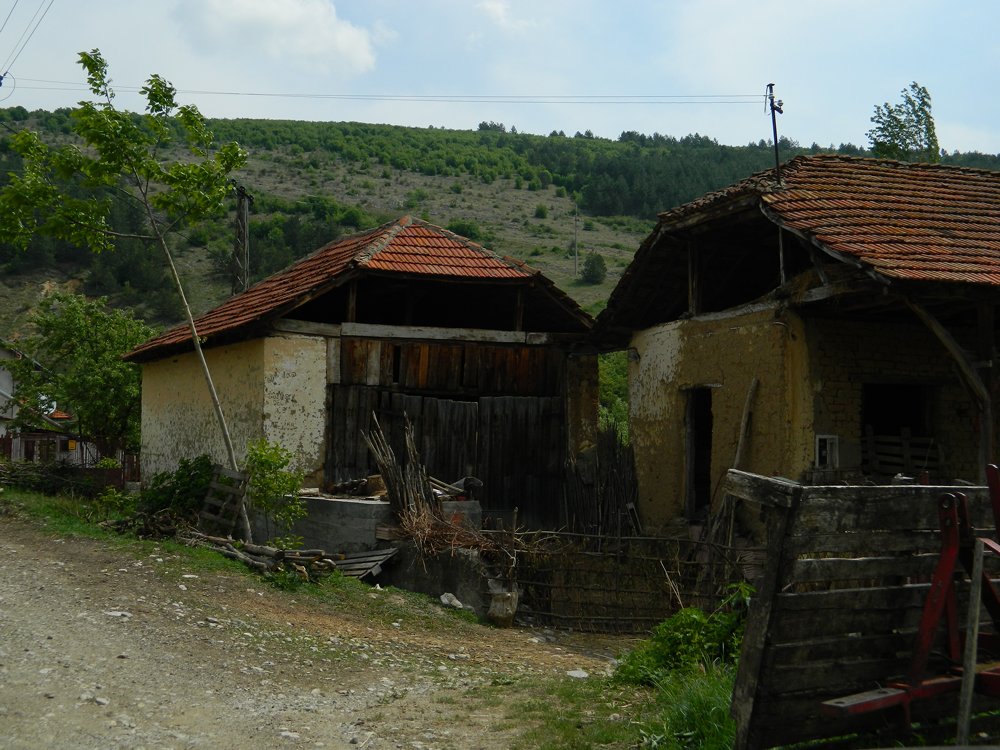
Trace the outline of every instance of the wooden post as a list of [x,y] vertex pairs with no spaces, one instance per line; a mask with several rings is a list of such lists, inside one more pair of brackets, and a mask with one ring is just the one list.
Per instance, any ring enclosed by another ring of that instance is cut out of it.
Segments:
[[969,741],[973,692],[975,683],[981,600],[984,545],[981,539],[975,539],[973,569],[971,575],[965,646],[963,658],[963,670],[960,697],[956,745],[967,745]]
[[760,709],[759,698],[764,689],[759,678],[763,668],[763,654],[782,567],[786,564],[785,541],[791,518],[796,513],[802,487],[785,481],[757,477],[735,470],[727,472],[725,492],[746,501],[755,502],[767,506],[767,544],[768,554],[766,567],[757,592],[752,601],[748,615],[730,711],[737,724],[735,750],[757,750],[763,743],[759,727],[753,728],[753,712]]
[[700,311],[700,297],[699,274],[698,251],[692,242],[687,242],[688,269],[688,312],[692,315],[697,315]]
[[345,320],[349,322],[355,322],[356,318],[357,294],[357,281],[356,279],[349,282],[347,304],[347,309],[345,312]]

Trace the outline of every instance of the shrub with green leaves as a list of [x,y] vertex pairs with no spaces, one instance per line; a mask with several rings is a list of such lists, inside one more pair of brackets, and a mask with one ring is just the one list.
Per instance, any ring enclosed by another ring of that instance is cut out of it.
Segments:
[[179,515],[192,515],[199,510],[205,498],[213,473],[213,466],[210,457],[204,454],[192,459],[181,458],[175,472],[161,472],[153,476],[141,494],[139,505],[142,512],[151,514],[166,510]]
[[673,672],[707,669],[714,665],[733,662],[738,658],[746,614],[752,589],[748,584],[736,584],[719,609],[711,613],[695,608],[682,609],[653,629],[652,637],[623,658],[616,672],[616,678],[627,682],[657,686]]
[[244,470],[249,476],[247,496],[251,507],[285,529],[289,529],[296,519],[306,515],[306,508],[298,493],[303,481],[303,473],[288,469],[294,455],[279,445],[261,439],[251,443],[248,447]]

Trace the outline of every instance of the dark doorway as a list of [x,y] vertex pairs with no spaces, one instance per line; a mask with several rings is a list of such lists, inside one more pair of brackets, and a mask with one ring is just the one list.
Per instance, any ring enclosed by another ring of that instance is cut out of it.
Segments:
[[928,390],[925,386],[909,384],[870,384],[863,385],[862,404],[862,421],[864,430],[872,432],[877,435],[890,435],[897,436],[907,432],[915,436],[926,436],[931,434],[928,416]]
[[899,384],[869,383],[862,386],[862,468],[870,475],[881,478],[902,475],[914,478],[927,474],[926,481],[930,481],[930,477],[941,473],[941,450],[935,438],[931,417],[932,387],[918,384]]
[[697,387],[687,391],[685,430],[685,462],[686,512],[690,523],[700,523],[707,519],[711,501],[711,460],[713,420],[712,415],[712,387]]

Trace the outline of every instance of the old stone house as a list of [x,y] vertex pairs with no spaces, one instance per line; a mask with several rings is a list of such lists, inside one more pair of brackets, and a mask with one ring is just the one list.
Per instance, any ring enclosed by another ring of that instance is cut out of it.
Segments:
[[[376,469],[361,434],[371,429],[373,413],[401,454],[404,415],[414,424],[421,454],[431,475],[448,482],[471,475],[484,482],[476,496],[487,513],[508,514],[517,507],[522,521],[543,527],[560,523],[562,471],[567,458],[594,439],[597,405],[596,358],[588,339],[593,320],[540,273],[448,231],[413,218],[405,217],[372,230],[337,240],[197,318],[195,324],[238,450],[262,437],[292,451],[311,482],[322,486],[363,477]],[[187,326],[178,326],[137,347],[127,357],[142,364],[142,476],[175,468],[180,458],[207,453],[221,462],[226,454]]]
[[812,483],[885,480],[900,472],[914,477],[926,472],[930,481],[980,480],[987,461],[995,460],[996,309],[1000,296],[1000,172],[822,155],[800,158],[662,214],[598,318],[596,330],[605,345],[629,349],[631,428],[640,485],[640,513],[653,526],[683,517],[696,524],[719,498],[721,478],[730,467]]

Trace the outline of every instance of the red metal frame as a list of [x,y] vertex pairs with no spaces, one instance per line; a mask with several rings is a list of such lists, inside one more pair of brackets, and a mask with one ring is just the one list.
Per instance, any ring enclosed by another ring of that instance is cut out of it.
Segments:
[[[883,688],[825,701],[821,707],[825,716],[851,716],[898,707],[902,710],[904,721],[909,724],[911,703],[959,690],[962,682],[961,660],[963,639],[958,623],[955,573],[959,563],[970,577],[972,573],[975,538],[969,519],[967,498],[962,492],[941,495],[938,510],[941,533],[941,549],[924,605],[909,670],[904,679],[890,682]],[[954,665],[945,675],[927,676],[927,669],[937,630],[943,619],[945,625],[948,656]],[[993,621],[996,632],[1000,633],[1000,598],[987,573],[982,572],[981,600]],[[978,693],[1000,697],[1000,664],[977,669],[975,688]],[[992,464],[987,467],[987,481],[996,530],[1000,539],[1000,469]],[[1000,634],[983,634],[977,642],[982,649],[1000,654]],[[990,538],[980,538],[986,550],[1000,556],[1000,544]]]

